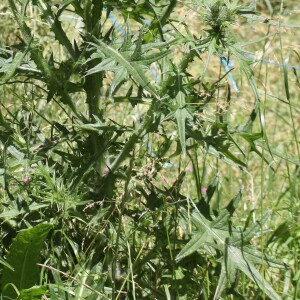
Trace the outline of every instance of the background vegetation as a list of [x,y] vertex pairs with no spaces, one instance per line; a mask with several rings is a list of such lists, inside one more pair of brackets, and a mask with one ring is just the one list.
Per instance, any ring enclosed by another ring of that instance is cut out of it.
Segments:
[[299,1],[250,1],[224,0],[164,1],[24,0],[1,0],[0,5],[1,20],[0,71],[1,80],[0,123],[0,220],[1,224],[0,267],[1,299],[300,299],[300,270],[298,265],[300,253],[299,201],[299,86]]

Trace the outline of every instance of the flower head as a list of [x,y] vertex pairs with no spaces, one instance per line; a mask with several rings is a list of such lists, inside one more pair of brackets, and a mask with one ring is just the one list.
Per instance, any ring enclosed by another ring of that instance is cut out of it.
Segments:
[[29,177],[25,177],[23,180],[23,182],[27,184],[28,183],[30,182],[30,178]]
[[207,192],[207,188],[206,187],[202,187],[201,190],[202,194],[206,194]]

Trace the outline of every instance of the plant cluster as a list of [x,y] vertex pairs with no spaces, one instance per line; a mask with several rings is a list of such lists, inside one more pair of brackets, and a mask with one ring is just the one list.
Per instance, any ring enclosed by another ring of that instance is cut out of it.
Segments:
[[[183,4],[176,0],[164,1],[35,0],[23,1],[8,0],[5,5],[11,21],[18,27],[14,44],[2,44],[0,50],[1,100],[0,119],[0,156],[1,286],[2,299],[221,299],[249,299],[260,298],[281,299],[282,290],[272,283],[290,270],[286,264],[273,258],[253,240],[264,235],[271,211],[263,212],[258,221],[251,221],[251,213],[244,223],[236,218],[244,194],[238,186],[233,197],[222,196],[221,168],[230,165],[238,175],[247,173],[249,155],[253,153],[264,163],[271,164],[273,157],[263,123],[263,110],[250,61],[245,55],[245,43],[238,41],[230,26],[256,13],[251,6],[244,6],[235,1],[199,0]],[[230,122],[229,117],[233,92],[227,76],[232,69],[213,80],[208,76],[210,63],[216,58],[227,65],[233,55],[252,92],[252,110],[239,122]],[[198,9],[198,18],[203,27],[199,36],[194,35],[185,21],[176,15],[184,5]],[[268,241],[272,247],[280,235],[279,231]],[[196,64],[199,71],[195,74],[191,69]],[[258,130],[252,130],[255,123],[259,123]]]

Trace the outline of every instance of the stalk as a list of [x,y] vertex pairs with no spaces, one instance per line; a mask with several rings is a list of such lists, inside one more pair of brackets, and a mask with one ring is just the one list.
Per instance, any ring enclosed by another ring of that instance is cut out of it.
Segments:
[[165,12],[161,18],[160,21],[161,26],[164,26],[166,23],[170,15],[173,11],[178,1],[179,0],[172,0],[168,7],[167,8]]
[[[104,122],[104,113],[102,107],[105,107],[100,102],[101,95],[101,91],[103,84],[103,71],[98,73],[85,77],[84,89],[86,93],[86,102],[88,106],[89,112],[89,118],[90,122],[93,122],[95,116]],[[102,13],[103,7],[103,2],[98,0],[89,1],[85,0],[83,6],[84,4],[84,14],[83,12],[86,33],[85,37],[85,41],[87,42],[91,41],[92,37],[97,37],[97,38],[101,36],[101,25],[100,21]],[[101,136],[92,132],[91,135],[92,151],[94,156],[96,169],[98,173],[101,177],[106,166],[105,162],[107,154],[105,148],[108,142],[108,138],[107,133],[104,132]],[[88,66],[88,70],[92,68],[100,61],[91,61]],[[88,59],[90,55],[89,50],[85,54],[86,59]]]
[[131,135],[129,139],[125,145],[123,149],[111,165],[109,169],[110,173],[113,173],[120,165],[129,155],[131,151],[134,147],[138,140],[144,133],[149,127],[153,121],[153,108],[150,108],[146,114],[144,122],[140,125],[136,132]]

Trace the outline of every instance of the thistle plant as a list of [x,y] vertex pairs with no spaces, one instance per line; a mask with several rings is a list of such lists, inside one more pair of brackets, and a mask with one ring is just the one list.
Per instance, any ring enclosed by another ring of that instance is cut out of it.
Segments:
[[[280,299],[281,290],[274,287],[269,269],[288,270],[287,265],[268,255],[253,240],[264,234],[272,211],[262,212],[260,221],[237,218],[244,200],[241,186],[234,180],[235,196],[222,195],[222,172],[229,166],[241,177],[248,173],[248,159],[253,152],[270,166],[273,155],[269,148],[258,91],[250,62],[244,55],[244,44],[233,34],[231,26],[255,12],[236,1],[194,1],[199,20],[205,29],[198,38],[189,31],[189,25],[174,16],[185,2],[171,1],[62,1],[9,1],[5,4],[12,22],[18,27],[19,35],[11,45],[2,45],[0,51],[1,88],[5,99],[1,104],[0,117],[1,134],[0,181],[2,191],[0,218],[3,225],[0,232],[3,242],[0,249],[2,269],[1,287],[3,298],[34,299],[200,299],[229,299],[236,296]],[[241,120],[228,121],[228,116],[232,103],[232,94],[224,73],[213,79],[208,74],[213,56],[229,60],[233,55],[254,96],[253,109]],[[51,32],[42,42],[40,32]],[[259,118],[258,131],[253,133],[252,128]],[[223,107],[218,101],[222,96],[225,102]],[[26,281],[26,272],[31,274]]]

